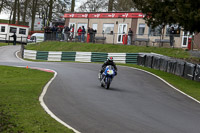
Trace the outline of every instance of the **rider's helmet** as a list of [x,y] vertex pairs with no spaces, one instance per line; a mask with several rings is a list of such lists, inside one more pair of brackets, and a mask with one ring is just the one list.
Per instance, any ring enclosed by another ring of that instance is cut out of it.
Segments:
[[113,62],[113,57],[109,57],[108,56],[107,61]]

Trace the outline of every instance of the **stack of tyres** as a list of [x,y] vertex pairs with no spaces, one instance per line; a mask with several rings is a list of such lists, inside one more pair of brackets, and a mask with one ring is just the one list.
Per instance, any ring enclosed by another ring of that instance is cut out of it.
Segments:
[[185,65],[184,74],[184,78],[192,80],[194,79],[194,73],[196,65],[191,63],[186,62]]
[[194,75],[194,80],[200,82],[200,65],[196,65],[196,67]]
[[181,60],[177,60],[176,68],[175,73],[175,75],[179,76],[183,76],[184,72],[185,62]]
[[138,56],[138,60],[137,65],[144,66],[145,64],[146,55],[144,54],[139,54]]
[[152,68],[152,65],[153,55],[149,54],[146,54],[146,58],[144,66],[150,68]]
[[160,61],[161,57],[159,56],[153,56],[152,64],[152,68],[155,69],[159,70],[160,68]]
[[162,56],[160,59],[160,70],[166,72],[167,72],[168,60],[169,62],[170,58],[165,56]]
[[167,68],[167,72],[170,73],[175,74],[177,62],[175,59],[169,59],[168,62]]

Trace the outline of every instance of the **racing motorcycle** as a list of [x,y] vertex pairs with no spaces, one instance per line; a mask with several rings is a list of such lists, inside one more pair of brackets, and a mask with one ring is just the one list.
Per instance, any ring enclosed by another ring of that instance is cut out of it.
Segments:
[[100,76],[101,87],[103,87],[107,89],[109,89],[111,83],[113,78],[114,78],[115,74],[115,70],[113,66],[109,65],[107,66],[106,66],[105,70]]

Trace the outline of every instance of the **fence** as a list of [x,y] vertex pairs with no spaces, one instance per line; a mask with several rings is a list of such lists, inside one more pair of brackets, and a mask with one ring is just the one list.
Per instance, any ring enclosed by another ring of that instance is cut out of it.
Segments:
[[[17,37],[16,42],[17,43],[23,44],[27,44],[28,40],[27,42],[27,37],[26,37],[20,36],[22,37]],[[9,46],[9,43],[14,41],[14,40],[10,38],[14,38],[10,36],[9,35],[8,44]]]
[[2,42],[6,42],[7,38],[7,34],[0,34],[0,41]]
[[126,63],[137,64],[137,60],[138,54],[136,53],[110,53],[92,52],[65,52],[43,51],[25,50],[24,51],[24,58],[29,59],[36,60],[40,60],[57,61],[70,61],[87,62],[102,62],[106,61],[107,57],[108,57],[112,56],[114,61],[118,63]]
[[187,35],[185,35],[187,36],[178,34],[173,35],[174,41],[171,42],[172,44],[170,45],[170,37],[169,35],[155,34],[135,34],[131,37],[130,38],[126,35],[128,34],[118,33],[95,33],[95,32],[92,34],[80,34],[80,35],[76,32],[72,33],[72,32],[67,34],[55,32],[47,32],[49,33],[45,33],[45,41],[51,40],[52,41],[61,41],[80,42],[100,43],[119,44],[139,45],[145,46],[162,47],[171,47],[171,45],[174,47],[184,47],[190,49],[194,49],[194,48],[199,50],[200,48],[200,44],[197,44],[199,43],[192,41],[191,43],[191,36]]

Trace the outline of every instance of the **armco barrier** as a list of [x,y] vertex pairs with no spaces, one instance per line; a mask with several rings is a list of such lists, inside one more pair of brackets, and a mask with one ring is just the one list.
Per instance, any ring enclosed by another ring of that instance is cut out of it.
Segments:
[[61,61],[61,58],[62,52],[53,52],[51,50],[48,54],[48,61]]
[[29,59],[36,60],[36,57],[37,51],[31,50],[25,50],[24,53],[24,58]]
[[76,52],[76,56],[75,61],[84,62],[91,62],[91,57],[92,53],[90,52]]
[[42,51],[37,51],[36,58],[38,60],[48,60],[48,53],[50,52]]
[[107,53],[104,53],[92,52],[91,58],[91,62],[103,62],[107,59],[108,55]]
[[126,53],[126,56],[125,63],[136,64],[137,64],[138,60],[138,54],[136,53]]
[[200,81],[200,65],[196,65],[196,69],[194,75],[194,80],[196,81]]
[[40,60],[57,61],[70,61],[87,62],[103,62],[107,60],[107,56],[108,57],[112,56],[114,61],[117,63],[130,63],[137,64],[137,58],[138,54],[136,53],[110,53],[92,52],[60,52],[48,51],[50,52],[42,51],[24,50],[24,58],[29,59],[31,59],[36,60],[36,59]]
[[77,52],[62,52],[61,59],[61,61],[75,61],[76,53]]
[[126,63],[126,53],[108,53],[108,57],[113,57],[114,62],[119,63]]

